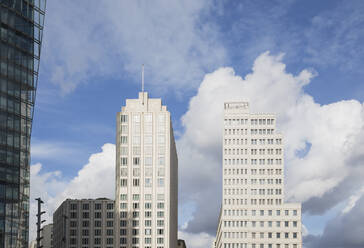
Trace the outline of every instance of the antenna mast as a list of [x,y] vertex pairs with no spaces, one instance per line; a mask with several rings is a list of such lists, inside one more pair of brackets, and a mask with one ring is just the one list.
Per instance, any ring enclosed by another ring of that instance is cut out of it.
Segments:
[[144,64],[142,64],[142,92],[144,92]]

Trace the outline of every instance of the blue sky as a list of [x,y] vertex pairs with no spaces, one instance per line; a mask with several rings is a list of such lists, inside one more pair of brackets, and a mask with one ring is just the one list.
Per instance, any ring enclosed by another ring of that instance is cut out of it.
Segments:
[[[188,1],[143,1],[87,0],[77,1],[66,0],[62,1],[48,1],[44,38],[32,136],[32,164],[43,164],[39,176],[58,171],[62,174],[46,179],[43,183],[59,182],[63,187],[73,180],[88,162],[91,155],[102,152],[102,146],[107,143],[115,144],[115,117],[127,98],[135,98],[141,87],[140,78],[141,64],[145,64],[145,87],[152,97],[161,97],[171,113],[175,131],[182,148],[189,128],[182,120],[192,112],[191,99],[199,96],[206,74],[213,75],[220,68],[227,67],[243,78],[253,71],[253,65],[261,55],[268,51],[270,56],[285,55],[276,63],[283,63],[288,74],[297,75],[306,68],[312,75],[307,83],[300,87],[300,93],[313,98],[315,103],[320,106],[338,103],[344,100],[354,100],[361,104],[364,100],[364,47],[364,2],[359,0],[341,1],[328,0],[318,1],[297,1],[293,0],[271,1],[220,1],[216,0]],[[323,234],[327,222],[335,220],[354,196],[362,197],[355,190],[336,200],[324,211],[315,212],[311,203],[313,198],[323,197],[343,186],[346,180],[342,179],[319,195],[293,199],[304,199],[304,210],[308,209],[302,220],[311,235]],[[194,218],[199,205],[191,198],[180,192],[181,198],[186,204],[180,204],[180,225]],[[184,235],[192,239],[190,247],[199,247],[210,238],[204,234],[213,235],[210,228],[203,226],[198,230],[186,229]],[[54,190],[50,187],[47,194],[55,198],[63,189]],[[282,121],[286,136],[294,132]],[[271,91],[264,91],[262,97],[269,95]],[[310,247],[318,247],[317,242]],[[246,98],[243,91],[241,97]],[[357,187],[363,187],[359,182]]]

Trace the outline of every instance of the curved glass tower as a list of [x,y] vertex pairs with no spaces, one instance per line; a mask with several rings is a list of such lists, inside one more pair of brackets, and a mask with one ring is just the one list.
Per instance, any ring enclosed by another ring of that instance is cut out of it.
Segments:
[[35,96],[37,85],[40,51],[44,19],[46,0],[0,0],[0,35],[1,39],[0,48],[0,248],[24,248],[28,246],[29,212],[29,184],[30,142]]

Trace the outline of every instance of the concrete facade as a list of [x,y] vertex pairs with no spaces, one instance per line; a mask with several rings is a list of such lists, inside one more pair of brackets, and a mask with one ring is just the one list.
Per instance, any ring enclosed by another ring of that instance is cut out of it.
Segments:
[[116,164],[116,190],[115,205],[116,225],[115,233],[117,237],[115,247],[126,248],[177,248],[178,178],[178,162],[170,114],[166,106],[162,106],[162,100],[149,98],[147,92],[140,92],[138,99],[127,99],[126,104],[117,115]]
[[284,153],[283,136],[276,131],[276,118],[274,114],[251,114],[249,108],[249,102],[231,102],[224,104],[223,156],[223,193],[217,233],[214,245],[217,248],[302,248],[301,223],[301,205],[296,203],[284,203]]
[[53,248],[114,248],[114,201],[106,198],[100,198],[98,199],[83,199],[79,200],[69,199],[65,200],[58,208],[53,215]]
[[43,237],[42,241],[41,239],[41,244],[43,247],[44,248],[53,248],[53,224],[47,224],[42,227],[43,230],[41,232],[41,237]]

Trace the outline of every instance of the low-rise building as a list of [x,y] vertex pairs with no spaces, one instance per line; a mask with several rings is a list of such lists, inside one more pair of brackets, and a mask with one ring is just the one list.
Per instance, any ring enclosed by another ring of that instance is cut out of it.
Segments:
[[41,234],[42,239],[41,240],[40,242],[42,247],[45,248],[53,248],[53,224],[51,223],[52,224],[48,224],[42,227]]
[[106,198],[100,198],[96,199],[83,199],[79,200],[75,199],[68,199],[63,202],[53,215],[53,248],[81,248],[85,247],[90,248],[113,248],[114,238],[114,201]]

